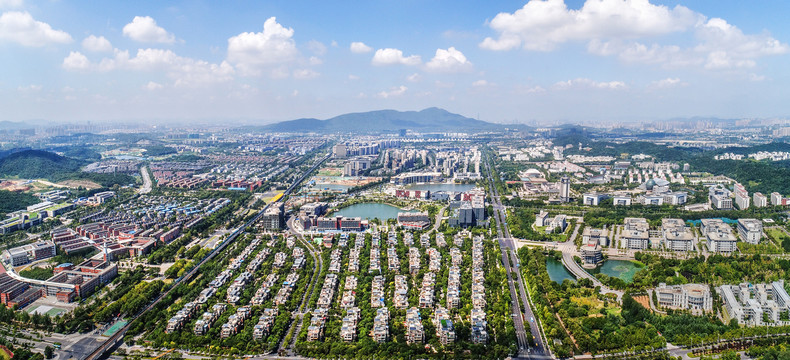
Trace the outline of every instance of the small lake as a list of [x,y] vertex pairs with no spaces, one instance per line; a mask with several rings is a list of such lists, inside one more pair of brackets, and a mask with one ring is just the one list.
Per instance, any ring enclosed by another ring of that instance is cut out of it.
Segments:
[[332,214],[335,215],[341,215],[347,217],[359,217],[365,219],[370,219],[377,218],[383,221],[390,219],[397,219],[398,212],[416,212],[416,210],[404,210],[391,205],[380,203],[360,203],[342,209]]
[[415,184],[406,186],[406,189],[412,190],[429,191],[436,192],[436,191],[459,192],[465,192],[471,190],[476,186],[473,184],[466,184],[444,183],[430,183],[428,184]]
[[576,282],[575,278],[564,266],[561,261],[558,261],[553,258],[546,258],[546,265],[547,271],[551,280],[559,284],[560,284],[566,279]]
[[642,269],[642,266],[634,262],[623,260],[606,260],[601,266],[594,269],[586,269],[589,273],[594,275],[600,273],[605,274],[611,277],[615,277],[619,278],[627,283],[632,283],[635,273]]

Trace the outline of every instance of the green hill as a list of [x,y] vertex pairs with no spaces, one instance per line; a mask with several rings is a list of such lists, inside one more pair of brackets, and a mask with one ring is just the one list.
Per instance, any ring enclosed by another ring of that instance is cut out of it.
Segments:
[[311,118],[286,121],[265,126],[264,129],[270,131],[295,132],[318,132],[322,133],[345,132],[391,132],[403,129],[409,129],[426,132],[445,131],[466,131],[503,129],[503,125],[486,122],[466,117],[437,108],[429,108],[419,111],[406,111],[384,110],[356,113],[343,114],[326,120],[320,120]]
[[38,150],[24,150],[26,151],[17,152],[0,159],[0,176],[5,177],[16,177],[26,179],[36,179],[40,178],[53,179],[61,178],[63,174],[77,172],[85,163],[82,161],[61,156],[54,153]]

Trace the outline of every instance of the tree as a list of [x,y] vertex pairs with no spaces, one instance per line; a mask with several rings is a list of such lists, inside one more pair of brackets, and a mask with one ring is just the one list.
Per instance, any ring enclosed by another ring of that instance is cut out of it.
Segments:
[[46,346],[44,352],[46,359],[50,359],[52,358],[54,354],[54,350],[53,347],[49,346]]

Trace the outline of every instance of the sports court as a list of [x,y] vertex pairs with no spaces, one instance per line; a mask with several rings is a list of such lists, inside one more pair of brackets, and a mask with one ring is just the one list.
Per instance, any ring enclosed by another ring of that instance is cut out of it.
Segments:
[[44,314],[48,315],[52,317],[56,316],[66,311],[67,310],[47,305],[34,305],[25,311],[31,314]]
[[102,332],[102,336],[109,337],[113,335],[126,325],[129,322],[125,321],[121,320],[122,321],[119,321],[114,324],[103,333]]

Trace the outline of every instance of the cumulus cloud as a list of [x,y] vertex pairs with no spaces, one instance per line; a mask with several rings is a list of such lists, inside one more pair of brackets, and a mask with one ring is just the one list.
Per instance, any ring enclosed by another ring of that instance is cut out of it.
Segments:
[[622,89],[626,88],[626,84],[621,81],[599,82],[594,81],[590,79],[584,78],[578,78],[571,80],[558,82],[553,86],[557,89],[585,88],[600,89],[615,90]]
[[[601,56],[615,56],[624,62],[656,64],[667,68],[697,66],[712,70],[755,67],[757,58],[788,53],[790,47],[766,33],[756,34],[745,34],[738,28],[719,18],[710,18],[679,5],[672,8],[662,5],[655,5],[646,0],[587,0],[579,10],[568,9],[564,0],[530,0],[520,9],[512,13],[499,13],[488,25],[498,33],[497,37],[488,37],[479,44],[481,48],[498,51],[520,48],[535,51],[551,51],[561,44],[573,41],[586,41],[588,52]],[[663,43],[644,44],[648,37],[652,40],[673,33],[681,33],[691,39],[694,45],[687,47]]]
[[382,91],[377,94],[377,97],[386,99],[387,98],[400,96],[404,94],[408,89],[406,86],[400,85],[402,86],[392,88],[388,91]]
[[262,32],[245,32],[228,39],[228,49],[227,60],[247,75],[260,75],[262,68],[279,65],[294,60],[299,54],[293,39],[294,30],[290,28],[285,28],[277,22],[274,16],[265,21]]
[[96,37],[95,35],[91,35],[82,40],[82,46],[86,51],[95,52],[111,52],[113,49],[111,43],[107,39],[102,36]]
[[158,90],[163,88],[164,86],[161,84],[151,81],[149,81],[148,84],[145,85],[145,88],[150,91]]
[[492,84],[489,83],[489,82],[483,79],[479,79],[481,80],[474,81],[472,84],[473,87],[486,87]]
[[86,70],[91,67],[91,64],[87,57],[79,52],[73,51],[62,61],[62,67],[67,70]]
[[421,76],[419,73],[414,73],[406,77],[406,79],[410,82],[418,82],[420,81],[422,77]]
[[719,18],[712,18],[703,25],[698,27],[696,34],[702,42],[694,48],[695,52],[708,54],[705,67],[711,69],[754,67],[757,59],[762,57],[787,53],[790,47],[765,33],[756,35],[746,35],[738,28]]
[[352,42],[350,45],[350,51],[354,53],[367,53],[373,50],[373,49],[362,42]]
[[313,56],[312,55],[309,59],[309,64],[314,66],[323,64],[323,60],[317,57]]
[[23,0],[0,0],[0,9],[18,8],[22,7],[24,3]]
[[323,55],[327,52],[327,48],[324,44],[319,41],[315,40],[312,40],[307,43],[307,48],[312,52],[317,55]]
[[23,92],[36,92],[40,91],[43,87],[41,85],[31,84],[32,85],[24,86],[19,86],[17,89],[18,91]]
[[665,78],[667,79],[663,79],[655,81],[651,83],[651,87],[663,89],[666,88],[671,88],[684,86],[688,85],[684,82],[683,82],[678,78]]
[[163,28],[157,25],[156,21],[149,16],[135,16],[131,23],[124,26],[123,31],[123,35],[128,37],[137,42],[150,43],[171,43],[175,42],[175,36],[169,33]]
[[317,72],[313,70],[309,69],[298,69],[293,72],[293,75],[295,79],[311,79],[319,76],[320,74]]
[[92,62],[84,55],[78,52],[71,52],[64,60],[62,65],[65,70],[87,70],[105,72],[120,70],[143,71],[163,71],[169,78],[173,79],[175,86],[190,86],[230,81],[236,71],[226,60],[219,64],[210,63],[205,61],[180,56],[170,50],[147,48],[149,49],[139,49],[134,57],[130,56],[129,52],[116,49],[113,57],[105,57],[97,63]]
[[27,12],[10,11],[0,14],[0,42],[4,41],[13,42],[29,47],[41,47],[49,44],[68,43],[72,42],[72,37],[67,33],[61,30],[55,30],[49,24],[36,20]]
[[464,54],[453,47],[446,49],[437,49],[435,55],[426,65],[426,69],[430,71],[441,72],[463,72],[472,70],[472,63],[468,61]]
[[421,57],[418,55],[413,55],[406,57],[403,54],[402,50],[391,48],[386,48],[384,49],[379,49],[376,51],[372,60],[372,65],[382,66],[399,64],[411,66],[419,65],[421,62]]
[[547,51],[554,49],[556,45],[570,41],[579,40],[633,38],[659,35],[686,30],[700,21],[700,15],[685,7],[678,5],[671,9],[667,6],[651,4],[648,0],[587,0],[579,10],[568,9],[564,0],[532,0],[513,13],[499,13],[490,23],[490,27],[500,34],[497,39],[487,37],[480,45],[483,49],[496,50],[508,50],[520,47],[530,50]]

